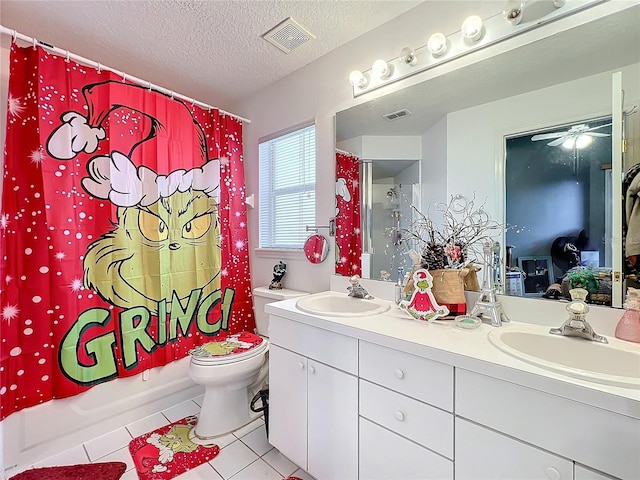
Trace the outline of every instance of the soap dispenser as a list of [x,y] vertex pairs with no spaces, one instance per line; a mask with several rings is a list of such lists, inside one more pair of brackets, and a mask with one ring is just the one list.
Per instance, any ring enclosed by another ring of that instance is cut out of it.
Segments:
[[623,340],[640,343],[640,289],[628,287],[625,305],[625,312],[617,324],[615,332],[615,337]]

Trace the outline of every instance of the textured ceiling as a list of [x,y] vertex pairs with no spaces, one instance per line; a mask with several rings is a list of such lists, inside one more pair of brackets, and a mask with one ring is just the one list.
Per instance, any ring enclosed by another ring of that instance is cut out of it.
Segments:
[[[243,0],[177,1],[2,1],[0,5],[0,20],[3,26],[55,46],[206,103],[225,108],[275,82],[327,53],[416,6],[421,1],[403,0],[379,1],[315,0],[281,1]],[[292,17],[317,37],[287,55],[260,37],[287,17]]]

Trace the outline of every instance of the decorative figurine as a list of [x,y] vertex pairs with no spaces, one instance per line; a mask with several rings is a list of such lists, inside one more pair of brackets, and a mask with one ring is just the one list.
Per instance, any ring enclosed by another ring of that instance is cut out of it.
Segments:
[[282,289],[282,279],[286,272],[286,264],[281,261],[273,267],[273,279],[269,286],[269,289]]
[[433,283],[433,278],[428,270],[420,268],[413,273],[414,290],[409,301],[400,301],[399,307],[405,310],[416,319],[425,320],[431,322],[439,317],[443,317],[449,314],[449,309],[445,306],[440,306],[435,299],[431,290]]
[[484,261],[483,268],[483,280],[480,294],[477,299],[475,304],[469,314],[470,317],[477,317],[481,319],[486,317],[490,319],[492,326],[499,327],[504,323],[508,323],[510,320],[502,309],[500,301],[496,298],[496,290],[494,282],[494,249],[495,251],[494,242],[488,241],[483,244]]

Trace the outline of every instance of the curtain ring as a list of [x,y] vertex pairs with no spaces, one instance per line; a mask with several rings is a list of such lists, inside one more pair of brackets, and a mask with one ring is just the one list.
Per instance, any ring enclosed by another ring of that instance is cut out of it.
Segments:
[[33,41],[33,49],[36,50],[37,46],[37,40],[34,36]]
[[150,93],[152,90],[152,86],[151,82],[148,82],[148,89]]
[[126,83],[126,73],[124,72],[122,72],[122,83]]
[[65,60],[68,64],[70,60],[70,53],[67,49],[66,54],[66,58]]
[[172,91],[171,90],[170,95],[171,100],[174,100],[174,92]]
[[100,62],[98,62],[97,71],[100,75],[101,72],[101,69],[102,67]]
[[195,98],[192,98],[191,108],[194,109],[195,107],[195,102],[196,102]]
[[17,38],[17,34],[16,30],[13,30],[12,33],[12,43],[16,43]]

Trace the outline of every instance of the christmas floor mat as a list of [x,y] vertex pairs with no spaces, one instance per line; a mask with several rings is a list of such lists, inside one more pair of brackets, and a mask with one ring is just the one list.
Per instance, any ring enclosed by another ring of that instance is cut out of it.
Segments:
[[10,478],[9,480],[119,480],[125,472],[126,468],[126,464],[121,462],[105,462],[103,463],[98,463],[82,465],[58,466],[51,467],[35,468],[24,471]]
[[196,424],[197,416],[189,416],[180,420],[135,438],[129,444],[129,449],[140,480],[169,480],[216,457],[220,450],[217,445],[205,446],[194,444],[188,437],[190,429]]

